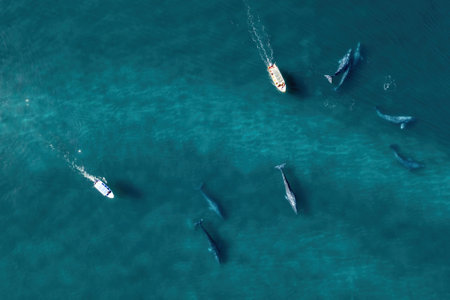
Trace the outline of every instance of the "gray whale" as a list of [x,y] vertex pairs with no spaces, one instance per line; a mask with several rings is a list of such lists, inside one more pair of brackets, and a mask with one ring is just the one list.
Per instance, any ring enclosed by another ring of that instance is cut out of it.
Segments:
[[424,167],[424,164],[422,164],[411,159],[412,158],[407,158],[399,154],[398,150],[398,146],[393,144],[394,145],[390,145],[390,148],[393,150],[395,158],[399,161],[401,165],[410,170],[412,170],[422,168]]
[[285,198],[290,204],[295,214],[298,214],[296,204],[296,199],[294,194],[290,187],[289,182],[288,182],[282,169],[285,167],[286,163],[283,163],[283,164],[275,166],[275,168],[280,170],[285,188]]
[[332,82],[332,78],[336,76],[342,72],[346,71],[350,66],[351,62],[351,57],[352,49],[350,48],[344,56],[339,60],[339,64],[338,68],[333,75],[324,75],[331,84]]
[[207,202],[210,210],[211,210],[217,214],[220,218],[224,219],[223,215],[218,204],[210,197],[205,193],[203,189],[204,183],[201,183],[200,187],[198,189],[204,198]]
[[353,57],[353,63],[354,65],[358,64],[360,60],[363,60],[363,57],[361,55],[361,46],[360,42],[358,42]]
[[195,223],[196,229],[199,225],[207,237],[209,243],[209,247],[208,250],[213,253],[214,256],[216,260],[220,265],[221,261],[220,251],[216,243],[211,236],[206,230],[203,226],[203,219],[200,219],[199,221]]
[[378,109],[380,108],[376,106],[375,108],[376,112],[379,117],[392,123],[399,124],[401,129],[404,129],[406,125],[407,124],[411,122],[417,120],[413,117],[411,116],[396,116],[388,115],[383,113]]
[[361,55],[361,44],[359,41],[354,52],[352,57],[352,49],[350,48],[345,55],[340,61],[339,59],[339,65],[337,71],[332,75],[324,75],[331,84],[333,81],[333,77],[336,76],[341,73],[344,72],[338,85],[334,87],[335,92],[336,91],[341,87],[343,83],[346,79],[351,69],[359,63],[363,58]]

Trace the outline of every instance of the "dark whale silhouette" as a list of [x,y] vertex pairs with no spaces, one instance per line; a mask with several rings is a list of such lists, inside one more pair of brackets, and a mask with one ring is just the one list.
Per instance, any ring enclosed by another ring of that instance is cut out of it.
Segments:
[[407,158],[399,154],[397,145],[392,144],[390,147],[393,150],[395,158],[399,161],[401,165],[410,170],[412,170],[422,168],[424,167],[424,164],[420,163],[415,161],[410,158]]
[[208,250],[213,253],[217,262],[220,264],[221,262],[221,258],[220,251],[216,243],[211,236],[206,230],[203,226],[203,219],[200,219],[199,221],[195,223],[196,229],[199,225],[207,237],[209,243],[209,247]]

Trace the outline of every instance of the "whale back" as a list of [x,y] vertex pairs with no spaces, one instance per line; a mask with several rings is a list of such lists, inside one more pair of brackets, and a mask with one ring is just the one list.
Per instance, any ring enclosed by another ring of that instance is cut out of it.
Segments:
[[424,167],[424,164],[418,162],[410,158],[407,158],[401,155],[398,151],[398,146],[394,144],[392,145],[390,145],[390,147],[393,151],[394,152],[394,156],[401,165],[410,170],[412,170],[422,168]]

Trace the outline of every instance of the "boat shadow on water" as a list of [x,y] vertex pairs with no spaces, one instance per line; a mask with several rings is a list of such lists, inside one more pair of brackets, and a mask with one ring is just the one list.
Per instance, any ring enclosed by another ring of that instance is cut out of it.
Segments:
[[281,71],[282,74],[286,84],[287,89],[287,93],[290,94],[303,98],[308,96],[308,91],[305,85],[291,73],[287,71]]
[[142,199],[143,197],[143,192],[130,182],[126,180],[119,180],[115,182],[113,186],[115,191],[117,191],[117,194],[122,197],[127,197],[135,199]]

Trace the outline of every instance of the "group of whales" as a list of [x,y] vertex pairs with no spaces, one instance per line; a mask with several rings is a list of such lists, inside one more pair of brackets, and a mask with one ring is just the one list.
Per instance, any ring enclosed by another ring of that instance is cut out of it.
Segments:
[[352,48],[350,48],[344,56],[344,57],[340,59],[338,63],[339,63],[338,68],[332,75],[323,75],[326,77],[330,84],[333,82],[333,77],[334,77],[342,73],[343,74],[340,81],[338,85],[334,87],[335,92],[336,91],[340,88],[347,77],[351,69],[358,64],[358,62],[363,59],[362,58],[360,51],[360,43],[359,41],[352,57]]
[[[360,48],[360,43],[358,42],[354,54],[351,47],[347,52],[339,61],[338,69],[332,75],[324,75],[331,85],[333,82],[333,77],[343,74],[338,84],[334,88],[335,92],[340,88],[347,77],[350,71],[362,58]],[[401,129],[405,129],[406,125],[416,120],[416,118],[411,116],[401,116],[389,115],[381,112],[379,106],[375,107],[376,113],[379,117],[387,121],[395,124],[399,124]],[[280,170],[285,189],[285,198],[289,203],[296,215],[298,214],[297,207],[296,198],[283,171],[286,164],[282,164],[274,167]],[[216,242],[205,228],[203,225],[203,218],[194,224],[197,229],[199,226],[207,238],[209,245],[208,250],[212,253],[219,264],[222,262],[222,258],[220,250]],[[400,154],[399,151],[398,146],[393,144],[389,146],[394,151],[394,156],[401,165],[410,170],[412,170],[424,167],[422,163],[417,162]],[[212,211],[218,215],[222,219],[224,219],[223,214],[218,204],[209,196],[204,191],[202,183],[198,189]]]
[[[209,246],[208,250],[212,253],[214,257],[219,264],[222,263],[222,256],[219,248],[216,242],[212,237],[210,233],[207,231],[203,225],[203,218],[195,223],[195,228],[200,227],[204,233],[208,241]],[[275,166],[275,168],[280,170],[285,189],[285,198],[289,203],[296,215],[298,214],[295,194],[294,194],[284,173],[283,169],[287,163],[283,163],[283,164]],[[223,213],[221,211],[218,204],[208,195],[207,195],[203,189],[203,182],[198,189],[203,197],[206,201],[210,210],[216,214],[222,219],[224,219]]]
[[[333,78],[338,75],[342,73],[341,79],[338,85],[333,88],[336,92],[341,86],[347,77],[350,71],[359,61],[363,59],[361,55],[360,42],[358,42],[355,51],[352,57],[352,49],[350,48],[342,58],[337,62],[339,63],[338,68],[332,75],[323,75],[326,77],[330,84],[333,83]],[[379,107],[375,107],[376,112],[379,117],[385,120],[395,124],[399,124],[401,129],[404,129],[408,123],[414,122],[417,118],[410,116],[397,116],[385,114],[380,111]],[[402,156],[399,152],[397,145],[391,145],[390,147],[394,153],[394,157],[399,161],[401,165],[410,170],[412,170],[424,167],[424,165],[409,158]]]
[[[394,151],[394,156],[401,165],[410,170],[418,169],[424,167],[424,164],[414,161],[413,159],[402,156],[399,152],[398,146],[393,144],[389,146]],[[375,107],[376,112],[379,117],[392,123],[396,124],[400,124],[400,129],[404,129],[407,124],[416,120],[416,118],[409,116],[394,116],[385,114],[380,111],[378,107]]]

